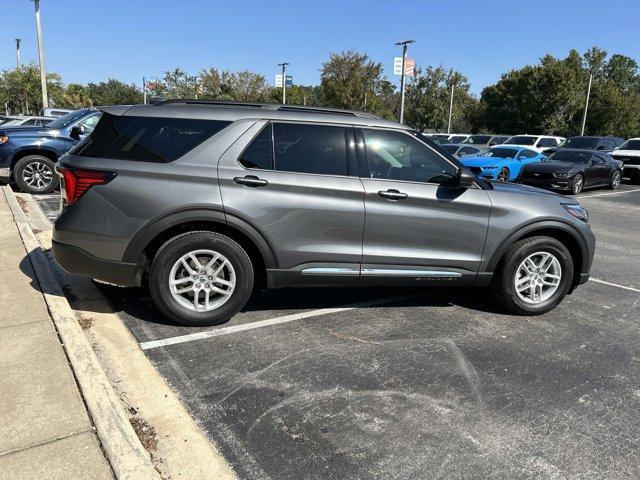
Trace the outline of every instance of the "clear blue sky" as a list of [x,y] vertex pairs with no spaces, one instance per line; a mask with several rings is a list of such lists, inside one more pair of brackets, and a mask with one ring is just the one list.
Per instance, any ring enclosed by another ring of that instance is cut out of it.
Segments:
[[[379,1],[375,0],[257,1],[235,0],[41,0],[47,71],[59,72],[66,83],[98,81],[111,77],[140,84],[142,75],[157,76],[178,66],[193,74],[210,67],[233,70],[248,69],[264,74],[271,83],[279,62],[288,60],[295,84],[318,84],[319,69],[330,53],[351,49],[367,53],[385,66],[385,73],[393,80],[393,58],[399,51],[393,43],[406,39],[416,39],[409,52],[419,65],[442,65],[455,68],[467,76],[475,93],[498,80],[502,72],[536,62],[545,52],[564,57],[571,47],[582,51],[594,45],[630,56],[640,62],[640,0],[557,0],[553,1],[513,0],[478,1],[466,0]],[[33,7],[30,0],[2,0],[2,26],[0,30],[0,70],[15,66],[14,38],[22,37],[22,60],[37,60]]]

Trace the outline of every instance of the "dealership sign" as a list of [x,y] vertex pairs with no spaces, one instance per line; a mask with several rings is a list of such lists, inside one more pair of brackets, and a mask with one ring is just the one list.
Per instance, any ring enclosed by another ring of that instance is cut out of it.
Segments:
[[[404,63],[404,76],[413,76],[415,67],[415,59],[406,57]],[[402,75],[402,71],[403,57],[394,57],[394,75]]]

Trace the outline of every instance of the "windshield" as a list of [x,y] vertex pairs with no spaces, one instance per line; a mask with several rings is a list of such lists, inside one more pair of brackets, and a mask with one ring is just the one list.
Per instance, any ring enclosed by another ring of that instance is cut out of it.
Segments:
[[515,158],[518,152],[518,149],[508,148],[493,148],[480,154],[480,156],[486,157],[509,158]]
[[514,136],[505,142],[505,144],[530,145],[534,145],[538,137],[532,136]]
[[459,148],[457,145],[442,145],[442,147],[450,153],[453,154],[455,154]]
[[542,161],[549,162],[556,162],[579,163],[584,164],[588,163],[592,155],[592,152],[581,152],[573,151],[559,150],[544,160]]
[[20,125],[22,124],[24,120],[14,119],[15,120],[10,120],[4,123],[3,126],[15,126]]
[[596,149],[599,142],[599,138],[579,137],[571,137],[566,140],[563,147],[577,148],[592,149]]
[[471,135],[470,137],[466,139],[463,143],[468,144],[488,144],[492,136],[488,135]]
[[632,139],[634,140],[629,140],[622,145],[622,146],[618,148],[621,150],[640,150],[640,139]]
[[64,128],[78,120],[87,114],[90,110],[78,110],[69,113],[63,116],[58,118],[47,125],[48,128],[56,129],[60,129]]

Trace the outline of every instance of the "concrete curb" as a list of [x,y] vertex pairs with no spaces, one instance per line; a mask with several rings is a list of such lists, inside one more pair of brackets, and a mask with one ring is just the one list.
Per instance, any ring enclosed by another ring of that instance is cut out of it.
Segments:
[[44,298],[80,388],[100,440],[117,479],[122,480],[134,480],[140,479],[159,480],[159,476],[152,463],[149,455],[140,442],[117,395],[114,391],[99,361],[91,347],[50,268],[47,259],[29,225],[26,217],[9,186],[3,186],[3,193],[12,212],[25,248],[32,264],[43,293]]

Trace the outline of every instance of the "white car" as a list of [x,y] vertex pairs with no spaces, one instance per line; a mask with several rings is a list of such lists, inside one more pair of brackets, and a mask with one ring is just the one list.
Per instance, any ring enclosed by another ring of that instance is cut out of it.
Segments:
[[28,126],[37,127],[45,126],[52,122],[54,119],[53,117],[31,116],[19,116],[11,119],[1,124],[3,128],[8,127]]
[[538,135],[526,135],[516,135],[509,138],[503,145],[513,145],[527,147],[542,153],[545,149],[557,147],[565,140],[565,137]]
[[623,176],[629,178],[632,182],[637,184],[640,183],[640,138],[631,138],[615,150],[609,154],[615,159],[623,162]]
[[472,134],[458,134],[436,133],[424,133],[422,134],[428,137],[436,137],[443,140],[446,144],[458,144],[462,143],[469,138]]

